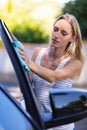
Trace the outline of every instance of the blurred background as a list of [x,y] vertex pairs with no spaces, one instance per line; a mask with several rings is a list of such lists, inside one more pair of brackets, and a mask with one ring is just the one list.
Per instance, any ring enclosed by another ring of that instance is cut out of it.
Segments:
[[19,40],[25,43],[27,42],[34,43],[38,43],[42,44],[43,43],[48,43],[50,36],[50,31],[51,31],[54,20],[60,15],[67,12],[67,13],[71,13],[75,15],[76,16],[81,28],[83,40],[86,40],[87,36],[87,7],[87,1],[85,0],[16,0],[18,1],[12,0],[0,0],[0,18],[3,19],[9,28]]
[[[29,55],[30,58],[32,54],[35,47],[40,46],[47,46],[49,42],[51,34],[52,27],[55,20],[58,17],[62,14],[66,13],[70,13],[76,16],[80,26],[82,34],[83,44],[84,44],[83,49],[85,56],[85,61],[83,69],[81,74],[78,80],[76,80],[73,86],[73,87],[77,87],[87,89],[87,81],[86,77],[87,69],[87,25],[87,1],[85,0],[0,0],[0,19],[3,19],[9,29],[16,37],[16,38],[24,44],[25,48]],[[20,94],[18,82],[13,68],[7,53],[5,49],[1,40],[0,38],[0,83],[4,84],[15,98],[19,98]],[[87,120],[83,120],[82,123],[84,124],[83,126],[80,121],[79,126],[77,123],[77,130],[87,130]]]

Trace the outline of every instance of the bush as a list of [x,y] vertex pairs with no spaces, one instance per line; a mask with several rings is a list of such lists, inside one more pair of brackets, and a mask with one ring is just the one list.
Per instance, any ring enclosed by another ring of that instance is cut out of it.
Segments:
[[12,31],[13,33],[17,38],[19,40],[22,42],[38,43],[46,43],[49,41],[49,37],[46,33],[45,35],[44,29],[43,31],[37,24],[35,27],[31,27],[25,24],[17,25],[17,23],[15,27]]

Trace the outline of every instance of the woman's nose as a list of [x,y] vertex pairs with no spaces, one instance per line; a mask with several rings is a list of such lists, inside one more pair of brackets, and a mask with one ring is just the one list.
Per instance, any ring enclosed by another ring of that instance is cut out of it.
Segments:
[[60,36],[60,31],[56,31],[58,32],[55,32],[54,36],[55,34],[55,38],[61,37]]

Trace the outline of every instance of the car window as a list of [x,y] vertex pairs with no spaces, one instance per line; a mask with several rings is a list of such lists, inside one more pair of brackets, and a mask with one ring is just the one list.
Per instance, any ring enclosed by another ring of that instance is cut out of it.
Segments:
[[12,64],[5,48],[1,42],[0,45],[1,43],[0,54],[0,62],[1,60],[0,65],[0,83],[4,85],[11,95],[19,102],[20,102],[20,98],[22,94],[20,90],[18,80],[16,75]]
[[41,128],[45,128],[44,127],[40,113],[38,101],[37,102],[36,96],[32,88],[31,81],[30,83],[29,77],[23,66],[25,65],[21,63],[24,63],[20,61],[22,61],[20,56],[17,51],[18,48],[19,47],[14,45],[18,45],[20,42],[21,44],[21,42],[17,40],[15,36],[10,32],[6,25],[3,21],[4,20],[0,20],[0,30],[1,38],[7,51],[13,66],[16,74],[17,76],[18,81],[20,88],[20,89],[23,94],[25,101],[26,106],[26,110],[33,118],[39,125]]

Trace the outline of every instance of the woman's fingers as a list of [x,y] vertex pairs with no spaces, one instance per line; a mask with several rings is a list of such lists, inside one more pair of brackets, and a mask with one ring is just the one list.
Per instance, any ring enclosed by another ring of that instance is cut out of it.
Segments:
[[21,57],[25,62],[27,65],[29,61],[28,55],[24,48],[20,47],[17,47],[20,49],[18,51]]

